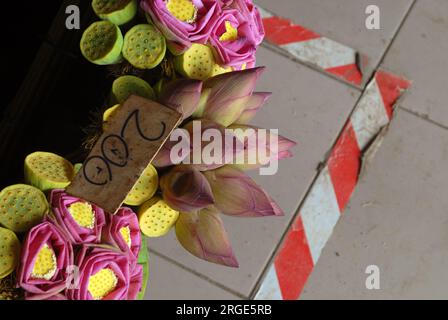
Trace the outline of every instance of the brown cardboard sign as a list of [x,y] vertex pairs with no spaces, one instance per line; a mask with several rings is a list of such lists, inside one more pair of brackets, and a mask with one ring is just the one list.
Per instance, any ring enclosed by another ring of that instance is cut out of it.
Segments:
[[153,160],[174,129],[178,126],[183,116],[176,111],[155,102],[132,95],[114,114],[109,121],[104,133],[95,145],[80,171],[72,183],[67,189],[68,194],[96,204],[108,212],[113,214],[117,212],[145,169]]

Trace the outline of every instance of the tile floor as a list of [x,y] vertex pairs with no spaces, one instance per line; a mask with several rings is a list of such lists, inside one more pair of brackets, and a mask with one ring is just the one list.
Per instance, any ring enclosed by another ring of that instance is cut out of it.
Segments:
[[[380,66],[413,81],[413,87],[400,104],[397,115],[377,155],[367,167],[349,207],[325,249],[302,295],[304,299],[327,298],[448,298],[444,289],[447,278],[443,271],[447,265],[448,230],[447,197],[443,195],[448,188],[446,164],[448,159],[448,108],[444,102],[448,100],[443,77],[448,71],[448,64],[444,62],[448,46],[448,3],[444,0],[337,0],[258,0],[258,4],[275,13],[289,18],[330,38],[352,47],[367,55],[370,61],[366,71],[369,76]],[[172,231],[166,238],[151,240],[149,244],[152,258],[148,299],[250,299],[263,276],[267,265],[316,174],[319,164],[324,161],[362,91],[306,66],[288,59],[263,47],[258,53],[259,63],[268,67],[260,83],[259,91],[274,91],[274,96],[255,121],[257,125],[270,128],[279,128],[282,134],[299,142],[295,158],[282,162],[279,174],[274,177],[253,176],[278,202],[285,212],[287,217],[257,220],[223,218],[241,266],[235,270],[208,264],[191,256],[179,246]],[[381,8],[382,30],[367,30],[364,25],[366,5],[374,3]],[[372,291],[365,288],[365,268],[369,265],[379,265],[381,272],[381,289]]]

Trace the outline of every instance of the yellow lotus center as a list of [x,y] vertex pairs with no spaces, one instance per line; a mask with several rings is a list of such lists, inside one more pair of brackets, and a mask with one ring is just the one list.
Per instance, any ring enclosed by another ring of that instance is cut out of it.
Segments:
[[123,239],[130,248],[132,244],[131,239],[131,232],[129,226],[128,227],[124,227],[119,230],[120,233]]
[[95,224],[95,215],[92,207],[90,204],[81,202],[77,202],[68,207],[68,210],[73,218],[79,226],[90,229],[93,229]]
[[118,278],[112,270],[107,268],[108,269],[103,269],[98,272],[94,275],[90,276],[88,286],[88,290],[92,297],[96,300],[101,300],[109,294],[114,291],[116,287],[118,282]]
[[189,23],[193,23],[196,21],[197,15],[198,10],[191,0],[168,0],[167,4],[167,8],[170,13],[179,20],[185,22]]
[[57,268],[56,256],[53,250],[46,244],[40,249],[37,255],[33,268],[31,276],[35,279],[40,279],[49,280],[56,274]]
[[238,32],[237,28],[233,27],[232,24],[228,21],[226,21],[225,24],[226,32],[223,34],[221,36],[219,40],[222,42],[227,41],[234,41],[238,39]]

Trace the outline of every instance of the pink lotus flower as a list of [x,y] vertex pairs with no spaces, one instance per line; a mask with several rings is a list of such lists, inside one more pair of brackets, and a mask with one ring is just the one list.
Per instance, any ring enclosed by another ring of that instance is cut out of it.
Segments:
[[70,243],[59,228],[49,222],[45,222],[30,230],[23,244],[20,263],[17,272],[18,285],[27,292],[27,299],[34,300],[45,300],[57,295],[66,289],[67,281],[67,277],[66,268],[73,265],[73,250]]
[[251,31],[250,33],[254,42],[257,47],[263,42],[265,35],[264,25],[259,11],[254,4],[252,0],[234,0],[230,1],[230,7],[238,11],[243,15],[245,20],[248,24]]
[[138,296],[138,294],[142,291],[143,279],[143,266],[138,264],[134,267],[132,274],[131,272],[131,276],[130,283],[128,294],[128,296],[127,300],[136,300]]
[[124,253],[128,254],[129,258],[134,266],[137,261],[141,246],[141,234],[137,215],[129,208],[122,208],[114,215],[108,215],[107,224],[103,230],[103,242],[114,246],[118,248]]
[[[178,128],[172,132],[170,139],[164,144],[152,163],[156,168],[163,168],[168,167],[174,165],[172,155],[173,148],[179,145],[182,141],[186,141],[189,143],[184,145],[185,149],[190,148],[189,152],[182,153],[181,150],[176,154],[177,159],[175,159],[177,164],[181,163],[183,160],[189,156],[192,148],[190,142],[190,136],[188,131],[184,129]],[[170,140],[173,139],[173,141]]]
[[261,109],[266,102],[272,95],[272,93],[264,92],[256,92],[252,94],[252,95],[248,100],[245,106],[244,110],[241,115],[235,122],[235,123],[240,124],[248,124],[256,115]]
[[[244,145],[243,151],[237,150],[242,153],[236,155],[244,160],[242,163],[231,165],[242,170],[254,170],[267,165],[273,161],[278,161],[293,157],[293,153],[289,150],[293,148],[297,145],[297,143],[282,136],[278,136],[271,132],[254,126],[242,125],[233,125],[228,128],[233,129],[238,140],[238,144]],[[251,163],[249,155],[251,153],[257,155],[254,163]],[[250,140],[255,141],[256,139],[256,143],[249,143]]]
[[203,86],[207,93],[206,101],[203,110],[198,110],[193,116],[197,118],[202,117],[213,121],[226,127],[234,123],[241,117],[249,102],[252,104],[251,97],[256,86],[257,81],[266,68],[261,67],[243,71],[231,72],[214,77],[205,82]]
[[179,79],[171,82],[166,85],[163,89],[159,97],[159,101],[164,105],[174,109],[183,114],[183,118],[184,120],[190,117],[199,103],[201,96],[202,87],[203,83],[201,81],[186,79]]
[[258,44],[257,43],[257,38],[258,34],[255,34],[250,22],[243,13],[243,12],[236,9],[223,10],[223,14],[219,19],[212,31],[210,39],[210,42],[216,50],[218,63],[221,65],[235,67],[237,68],[254,62]]
[[39,296],[37,296],[30,294],[26,292],[25,295],[25,300],[37,300],[56,301],[65,301],[69,299],[65,296],[65,292],[57,294],[54,295],[44,299],[39,299]]
[[215,205],[218,210],[224,214],[236,217],[254,217],[277,216],[283,216],[284,213],[271,197],[262,189],[248,176],[243,172],[230,166],[226,166],[216,170],[204,172],[205,176],[211,185],[215,199]]
[[185,249],[198,258],[214,263],[232,267],[239,267],[238,263],[233,251],[222,221],[218,213],[214,207],[210,207],[202,210],[190,213],[181,213],[176,225],[176,231],[177,239]]
[[101,247],[87,246],[82,246],[75,262],[79,269],[79,274],[78,289],[67,289],[67,297],[71,300],[132,300],[141,289],[142,277],[141,268],[131,270],[131,263],[126,255],[118,251]]
[[69,195],[63,190],[52,190],[50,197],[50,203],[53,213],[49,218],[65,232],[68,238],[74,245],[83,244],[97,244],[101,242],[101,236],[102,230],[105,224],[105,215],[104,210],[97,206],[75,197]]
[[[200,171],[214,170],[225,165],[233,160],[226,155],[233,155],[243,151],[244,150],[241,145],[237,145],[228,142],[238,139],[238,137],[227,131],[225,127],[210,120],[204,119],[189,122],[184,127],[189,133],[191,147],[195,145],[195,137],[202,137],[205,139],[201,143],[201,147],[200,149],[203,153],[195,155],[195,149],[191,150],[190,158],[189,159],[192,164],[192,167]],[[221,146],[220,150],[215,150],[215,146],[218,142]]]
[[[211,31],[222,12],[222,0],[184,0],[183,6],[176,0],[142,0],[141,5],[143,10],[148,13],[154,23],[164,35],[167,40],[169,49],[175,54],[180,54],[184,52],[194,43],[206,44],[209,41]],[[178,8],[183,7],[183,11]]]
[[214,200],[211,188],[207,180],[202,173],[190,166],[177,166],[161,178],[160,184],[163,194],[164,199],[170,207],[176,210],[184,212],[189,212],[202,209],[214,203]]
[[50,297],[47,299],[45,300],[54,301],[64,301],[68,300],[66,296],[63,294],[60,294]]

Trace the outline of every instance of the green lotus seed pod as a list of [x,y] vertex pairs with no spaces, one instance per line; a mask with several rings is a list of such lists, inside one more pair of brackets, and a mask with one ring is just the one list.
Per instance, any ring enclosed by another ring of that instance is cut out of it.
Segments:
[[80,43],[81,51],[85,58],[91,62],[98,65],[109,65],[119,63],[122,58],[121,49],[122,51],[124,39],[119,27],[108,21],[100,21],[94,23],[85,30]]
[[151,100],[155,100],[155,94],[152,88],[147,82],[140,78],[133,76],[128,75],[117,78],[114,82],[112,88],[112,94],[114,99],[120,104],[124,103],[131,95],[135,95]]
[[94,11],[99,18],[109,21],[116,25],[121,25],[125,24],[129,22],[136,16],[138,7],[137,0],[93,0],[92,5]]
[[78,163],[73,166],[74,168],[74,176],[76,176],[79,172],[82,169],[83,165],[82,163]]
[[43,192],[36,188],[28,185],[19,184],[8,187],[0,192],[0,224],[8,229],[13,231],[16,233],[21,233],[29,231],[33,227],[41,222],[49,210],[49,205]]
[[137,297],[138,300],[143,300],[145,295],[149,278],[149,256],[147,242],[147,238],[143,236],[142,237],[142,243],[138,259],[138,264],[140,264],[143,268],[143,277],[142,288],[140,292]]
[[40,189],[45,192],[52,189],[65,189],[71,182],[75,175],[75,171],[73,165],[65,159],[55,154],[44,152],[36,152],[29,155],[25,160],[25,179],[27,183]]
[[133,206],[139,206],[152,198],[155,194],[158,188],[159,184],[159,180],[157,171],[154,166],[150,164],[145,170],[139,179],[134,187],[128,195],[124,202],[126,205]]
[[193,44],[185,53],[179,56],[175,57],[175,67],[177,72],[188,78],[202,81],[206,80],[212,76],[216,65],[215,60],[212,49],[209,46],[200,44]]
[[4,278],[11,274],[16,268],[19,261],[20,251],[20,243],[15,233],[7,229],[0,228],[0,279]]
[[120,106],[120,104],[118,104],[106,110],[103,115],[103,123],[102,128],[103,126],[103,131],[106,131],[108,126],[109,122],[110,119],[113,115],[118,109]]
[[148,24],[141,24],[135,26],[127,32],[124,39],[123,54],[124,58],[135,67],[141,69],[152,69],[158,66],[162,61],[166,53],[166,41],[162,34],[152,25]]
[[105,111],[103,115],[103,122],[108,122],[109,120],[118,109],[120,106],[120,104],[117,104],[110,108]]

